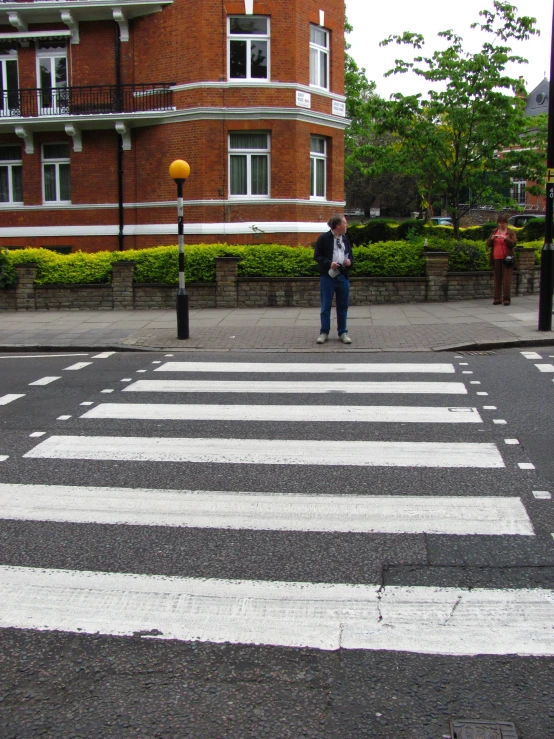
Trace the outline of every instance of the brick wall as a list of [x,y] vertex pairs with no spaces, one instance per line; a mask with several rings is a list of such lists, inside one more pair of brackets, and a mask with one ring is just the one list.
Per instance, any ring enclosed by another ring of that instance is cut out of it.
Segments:
[[[35,265],[22,265],[17,267],[19,282],[16,290],[0,290],[0,310],[7,310],[90,310],[175,308],[177,286],[150,284],[137,284],[132,282],[134,264],[119,263],[112,285],[62,285],[34,286]],[[238,307],[242,308],[271,307],[304,307],[319,306],[319,278],[237,278],[237,260],[233,258],[220,258],[216,266],[217,283],[189,283],[187,289],[191,308]],[[361,305],[395,303],[416,303],[437,300],[437,294],[444,295],[446,300],[462,300],[492,297],[492,276],[491,272],[471,273],[443,273],[444,291],[434,292],[433,281],[439,279],[435,260],[430,266],[433,275],[417,278],[400,278],[354,277],[351,281],[351,305]],[[522,280],[523,272],[515,272],[513,294],[520,295],[537,292],[539,288],[540,269],[535,268]]]

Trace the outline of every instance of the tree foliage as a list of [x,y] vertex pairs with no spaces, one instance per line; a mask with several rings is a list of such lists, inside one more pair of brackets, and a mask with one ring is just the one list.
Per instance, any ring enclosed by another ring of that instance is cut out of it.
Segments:
[[[463,39],[451,29],[438,34],[447,44],[446,48],[435,52],[430,56],[418,55],[411,61],[398,59],[388,75],[413,72],[431,84],[427,96],[395,94],[387,101],[374,96],[369,100],[372,136],[357,149],[357,161],[365,161],[364,174],[375,176],[393,171],[416,179],[423,207],[438,198],[453,220],[457,236],[460,218],[475,204],[490,204],[499,207],[510,204],[510,178],[535,181],[538,189],[543,181],[545,154],[545,129],[524,114],[526,95],[522,79],[509,76],[506,70],[508,63],[524,64],[526,60],[512,53],[509,43],[528,39],[537,33],[534,18],[517,16],[515,5],[494,0],[493,10],[481,10],[479,22],[472,24],[487,36],[479,52],[465,52]],[[405,32],[383,40],[382,45],[395,44],[421,50],[425,39],[419,33]]]

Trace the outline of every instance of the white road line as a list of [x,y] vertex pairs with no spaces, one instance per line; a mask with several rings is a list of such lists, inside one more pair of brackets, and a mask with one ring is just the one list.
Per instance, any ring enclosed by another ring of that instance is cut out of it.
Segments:
[[55,420],[67,420],[71,418],[71,415],[62,415],[56,418],[58,419]]
[[534,535],[534,531],[521,499],[513,497],[477,497],[314,495],[211,491],[169,490],[17,484],[0,484],[0,519],[86,523],[254,530],[341,532],[407,534],[486,535]]
[[33,432],[30,434],[29,435],[30,438],[38,438],[45,435],[47,433],[43,431],[36,431],[38,432]]
[[80,417],[84,418],[107,419],[177,420],[242,421],[311,422],[371,422],[410,423],[483,423],[476,408],[462,407],[359,406],[254,405],[156,404],[106,403],[97,406]]
[[438,363],[376,363],[354,364],[295,363],[246,363],[224,362],[167,362],[155,369],[156,372],[208,372],[249,374],[254,373],[286,373],[333,374],[340,373],[344,374],[367,373],[430,373],[455,374],[455,369],[452,364]]
[[554,656],[554,631],[552,627],[554,591],[545,589],[499,590],[448,588],[329,584],[202,579],[114,573],[3,566],[0,570],[1,627],[127,636],[144,633],[145,637],[186,641],[302,647],[328,650],[347,649],[384,650],[447,655],[508,654]]
[[123,389],[123,392],[163,392],[184,393],[188,392],[201,393],[271,393],[288,394],[295,393],[336,395],[341,394],[442,394],[467,395],[467,389],[463,383],[453,382],[328,382],[256,381],[228,381],[172,380],[139,380]]
[[9,459],[9,455],[0,455],[0,462],[7,461],[5,460]]
[[20,398],[25,397],[25,394],[7,394],[5,395],[0,397],[0,406],[2,405],[6,405]]
[[88,353],[69,353],[65,354],[54,354],[36,355],[32,354],[18,355],[0,355],[0,359],[28,359],[45,358],[64,357],[62,358],[77,356],[88,356]]
[[99,354],[95,355],[90,358],[94,359],[103,359],[108,358],[115,354],[117,352],[111,351],[106,351],[108,352],[103,352]]
[[529,352],[523,351],[519,353],[521,353],[524,358],[529,359],[542,359],[541,355],[535,352]]
[[535,468],[535,466],[531,463],[518,463],[518,467],[523,470],[534,470]]
[[247,464],[408,467],[453,468],[504,468],[504,462],[495,444],[489,443],[389,442],[252,439],[85,436],[52,436],[25,454],[25,458],[40,458],[96,460],[159,461]]
[[61,379],[61,377],[59,376],[48,376],[40,379],[36,381],[29,383],[30,386],[44,386],[50,384],[55,381]]
[[554,364],[535,364],[535,367],[539,369],[540,372],[546,373],[550,373],[554,372]]
[[533,495],[536,499],[543,500],[551,500],[552,496],[550,492],[546,491],[533,491]]
[[76,371],[81,369],[94,363],[91,362],[80,362],[62,369],[66,371],[72,371],[70,370]]
[[506,445],[519,445],[519,440],[515,439],[505,439],[504,441]]

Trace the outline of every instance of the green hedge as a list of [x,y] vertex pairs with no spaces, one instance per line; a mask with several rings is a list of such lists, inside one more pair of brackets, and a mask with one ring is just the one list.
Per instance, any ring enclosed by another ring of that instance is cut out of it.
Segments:
[[[132,259],[135,263],[135,281],[141,283],[159,283],[176,285],[178,281],[178,246],[161,246],[150,249],[91,253],[78,252],[68,255],[61,255],[46,249],[13,250],[0,252],[0,287],[12,286],[16,280],[14,265],[20,263],[37,263],[36,285],[110,283],[113,262]],[[407,231],[408,240],[379,242],[354,247],[354,261],[353,276],[423,276],[425,272],[424,249],[449,252],[449,271],[481,271],[489,269],[488,259],[489,253],[484,241],[465,239],[457,242],[448,236],[419,235]],[[215,258],[219,256],[240,256],[238,271],[239,277],[304,277],[315,276],[319,273],[311,248],[276,245],[235,245],[217,244],[185,246],[186,278],[188,282],[215,282]],[[540,263],[543,241],[539,240],[524,245],[535,250],[536,264]]]

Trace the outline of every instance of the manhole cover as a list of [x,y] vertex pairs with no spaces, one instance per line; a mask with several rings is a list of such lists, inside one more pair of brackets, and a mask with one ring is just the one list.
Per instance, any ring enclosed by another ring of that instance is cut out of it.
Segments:
[[505,722],[470,720],[461,720],[459,721],[452,721],[450,726],[452,739],[517,739],[517,734],[513,723]]

